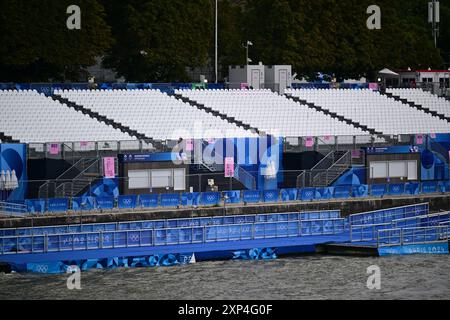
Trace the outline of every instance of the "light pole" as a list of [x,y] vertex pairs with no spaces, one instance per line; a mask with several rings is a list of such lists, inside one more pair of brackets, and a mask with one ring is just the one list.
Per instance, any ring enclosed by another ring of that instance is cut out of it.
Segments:
[[247,40],[246,45],[245,43],[244,47],[246,50],[246,65],[249,65],[249,61],[250,63],[251,61],[249,58],[249,47],[254,45],[253,44],[251,41]]
[[217,85],[218,81],[218,0],[215,0],[215,82]]
[[440,8],[439,1],[435,0],[432,0],[432,2],[429,2],[428,14],[429,18],[428,17],[429,23],[433,24],[432,25],[432,29],[435,45],[437,48],[437,38],[439,37],[439,33],[440,13]]

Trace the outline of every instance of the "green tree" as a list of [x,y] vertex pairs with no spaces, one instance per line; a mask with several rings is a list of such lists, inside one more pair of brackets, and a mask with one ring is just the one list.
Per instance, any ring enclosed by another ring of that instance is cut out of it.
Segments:
[[[65,79],[75,81],[79,79],[84,73],[85,68],[95,63],[95,57],[102,55],[112,42],[109,28],[103,19],[104,15],[103,7],[95,0],[31,0],[27,1],[13,0],[0,0],[0,27],[2,31],[0,35],[0,81],[13,81],[17,82],[34,81],[47,81],[51,80],[60,81]],[[68,16],[66,12],[68,5],[78,5],[81,9],[81,30],[69,30],[66,25]]]
[[116,43],[107,55],[104,64],[116,70],[120,76],[124,76],[128,81],[147,82],[181,82],[188,81],[186,67],[204,66],[208,63],[213,41],[212,21],[213,13],[213,7],[210,0],[187,1],[183,0],[143,0],[139,1],[116,2],[104,1],[109,16],[108,20],[112,27]]

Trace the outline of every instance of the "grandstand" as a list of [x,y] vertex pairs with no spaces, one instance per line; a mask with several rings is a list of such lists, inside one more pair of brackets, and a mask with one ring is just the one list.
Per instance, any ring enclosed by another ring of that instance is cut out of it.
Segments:
[[315,105],[344,117],[365,125],[385,135],[419,134],[436,133],[448,133],[450,129],[449,123],[421,110],[416,109],[407,104],[388,97],[372,90],[333,90],[311,89],[306,89],[302,90],[287,90],[287,93],[304,100]]
[[424,91],[420,89],[402,88],[396,89],[387,89],[387,93],[391,94],[395,97],[402,99],[404,99],[408,102],[412,103],[420,109],[426,110],[429,112],[433,112],[440,117],[450,121],[450,101],[443,97],[436,96],[429,92]]
[[237,138],[246,137],[255,137],[255,134],[204,111],[196,108],[158,90],[115,90],[107,91],[101,90],[97,91],[87,90],[62,90],[54,93],[88,109],[115,121],[124,124],[148,137],[162,141],[184,139],[218,138],[231,137]]
[[101,123],[94,119],[65,105],[55,101],[51,98],[33,91],[0,91],[0,121],[1,131],[6,134],[23,143],[37,143],[73,141],[87,141],[94,140],[99,141],[118,140],[131,140],[136,139],[108,125]]

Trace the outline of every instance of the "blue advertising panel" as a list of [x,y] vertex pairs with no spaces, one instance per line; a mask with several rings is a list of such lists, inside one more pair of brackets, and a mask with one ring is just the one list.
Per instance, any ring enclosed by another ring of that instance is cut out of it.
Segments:
[[263,201],[266,202],[278,202],[279,200],[279,191],[277,190],[267,190],[263,191]]
[[403,195],[405,192],[405,184],[390,184],[388,189],[389,195]]
[[72,199],[72,210],[77,211],[88,211],[95,210],[96,208],[96,201],[94,197],[78,197]]
[[180,205],[180,195],[178,194],[162,194],[161,197],[161,206],[164,207],[176,207]]
[[44,213],[46,210],[46,203],[45,199],[32,199],[28,200],[25,200],[25,205],[27,206],[29,214],[30,213]]
[[323,188],[316,188],[316,193],[315,198],[318,200],[329,200],[333,198],[334,192],[334,187],[325,187]]
[[227,203],[237,204],[241,202],[241,191],[225,191],[223,193],[226,198],[226,203],[229,204]]
[[387,186],[384,184],[375,184],[371,186],[370,195],[373,197],[383,197],[387,192]]
[[115,200],[114,197],[100,197],[98,198],[97,199],[97,203],[98,209],[104,210],[113,209],[115,204]]
[[420,193],[420,184],[418,183],[407,183],[405,186],[405,193],[409,195],[419,195]]
[[335,187],[334,193],[334,197],[338,199],[346,199],[350,198],[350,196],[351,188],[349,187],[343,186],[345,187]]
[[125,195],[123,196],[119,196],[118,201],[118,208],[121,209],[135,209],[137,205],[137,196],[135,195]]
[[298,189],[281,189],[280,192],[281,196],[281,200],[284,202],[295,201],[297,201],[298,197]]
[[367,185],[360,185],[358,186],[353,186],[352,189],[352,197],[357,198],[367,197],[369,192],[369,186]]
[[314,188],[303,188],[305,189],[301,189],[301,194],[300,196],[302,201],[311,201],[315,199],[316,191],[316,189]]
[[181,196],[181,205],[184,206],[188,206],[192,207],[195,206],[199,206],[200,202],[200,193],[183,193]]
[[427,182],[423,182],[422,185],[422,193],[425,194],[429,194],[438,192],[437,186],[437,182],[435,181],[431,181]]
[[243,198],[244,202],[249,203],[259,203],[261,199],[261,195],[260,191],[255,191],[249,190],[251,191],[244,191]]
[[49,199],[48,202],[48,212],[66,212],[68,209],[68,199],[66,198],[56,198],[52,199]]
[[139,203],[142,208],[153,208],[158,207],[159,203],[158,204],[159,196],[158,194],[154,194],[152,195],[140,195],[139,198]]
[[6,174],[13,182],[8,188],[4,184],[0,184],[0,201],[24,201],[27,193],[27,183],[26,152],[26,144],[0,144],[0,171],[4,179]]
[[201,203],[204,205],[217,205],[220,203],[221,197],[220,193],[216,192],[205,192],[207,193],[202,193],[201,198]]

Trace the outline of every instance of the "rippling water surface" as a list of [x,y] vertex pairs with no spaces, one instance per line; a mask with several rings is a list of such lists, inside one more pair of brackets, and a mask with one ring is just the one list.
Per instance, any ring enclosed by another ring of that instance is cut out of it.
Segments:
[[[0,274],[0,299],[196,299],[347,299],[450,299],[450,255],[443,256],[398,256],[386,258],[366,258],[315,256],[308,256],[260,262],[243,261],[203,262],[192,265],[168,268],[134,269],[122,269],[107,271],[91,271],[81,274],[82,291],[69,291],[66,285],[67,276],[51,276],[14,274],[10,275]],[[368,276],[365,271],[372,265],[380,266],[382,274],[382,289],[378,291],[368,290],[366,286]]]

